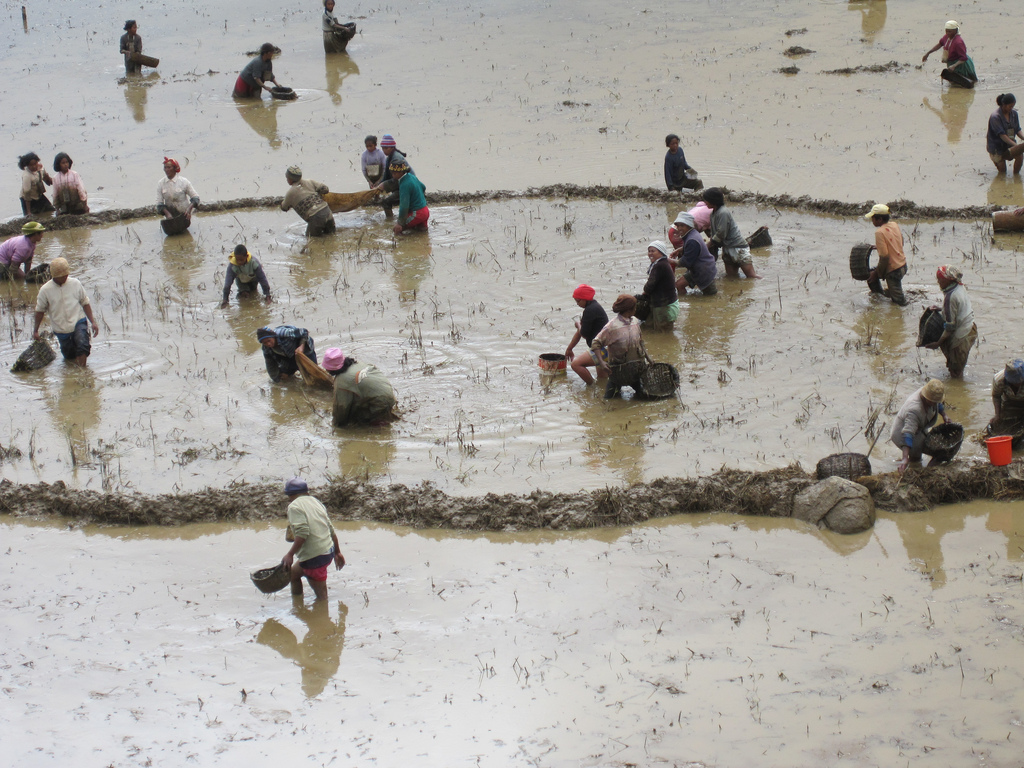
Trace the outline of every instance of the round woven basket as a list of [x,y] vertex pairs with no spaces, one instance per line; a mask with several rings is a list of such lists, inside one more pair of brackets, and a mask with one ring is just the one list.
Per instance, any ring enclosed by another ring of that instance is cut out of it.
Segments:
[[680,377],[675,367],[667,363],[653,363],[646,368],[640,378],[640,384],[643,392],[646,396],[656,398],[664,398],[673,396],[680,385]]
[[254,585],[262,592],[268,594],[278,592],[289,584],[291,580],[290,575],[283,567],[279,562],[276,566],[261,569],[251,573],[250,577]]
[[924,454],[931,456],[933,462],[947,462],[953,459],[959,451],[962,444],[964,433],[963,427],[960,423],[950,422],[935,427],[926,434],[922,450]]
[[190,220],[182,214],[169,219],[167,218],[162,219],[160,223],[165,235],[174,235],[181,234],[187,231],[190,225]]
[[285,86],[274,86],[271,91],[272,97],[276,99],[285,100],[293,100],[297,98],[297,95],[292,88]]
[[759,228],[746,240],[748,247],[752,249],[768,247],[773,244],[768,228],[764,226]]
[[851,249],[850,256],[850,267],[851,275],[855,280],[862,281],[868,280],[871,271],[869,260],[870,254],[874,247],[872,244],[861,243],[856,245]]
[[941,311],[935,310],[929,308],[924,311],[919,323],[919,332],[916,346],[921,347],[938,341],[943,333],[944,321]]
[[819,461],[816,466],[817,479],[822,480],[829,477],[836,476],[850,480],[854,480],[859,477],[872,474],[871,464],[867,456],[859,453],[841,453],[828,456]]

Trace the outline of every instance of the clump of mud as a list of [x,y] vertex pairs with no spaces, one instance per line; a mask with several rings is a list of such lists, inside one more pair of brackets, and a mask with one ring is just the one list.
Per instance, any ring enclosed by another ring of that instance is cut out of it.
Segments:
[[792,58],[811,54],[816,52],[813,50],[807,49],[800,46],[792,46],[783,52],[783,55]]
[[854,67],[848,67],[832,70],[821,71],[821,74],[832,75],[850,75],[858,73],[887,73],[892,72],[899,73],[911,67],[911,64],[902,64],[894,60],[884,64],[862,65]]
[[790,65],[779,69],[778,72],[783,74],[792,75],[799,73],[799,68],[794,65]]
[[785,36],[790,37],[796,35],[806,34],[809,30],[806,28],[800,28],[798,29],[791,29],[784,32]]
[[[336,519],[371,521],[422,528],[504,531],[535,529],[573,530],[605,526],[625,526],[675,514],[719,512],[776,517],[791,517],[794,496],[818,480],[795,463],[789,467],[761,472],[725,469],[703,478],[665,478],[642,484],[575,493],[554,493],[537,490],[527,495],[495,494],[473,497],[452,497],[428,483],[411,488],[403,485],[380,487],[356,481],[343,481],[312,489]],[[63,482],[19,485],[7,480],[0,481],[0,511],[17,516],[46,517],[57,516],[83,523],[176,526],[188,523],[226,521],[244,522],[280,518],[287,504],[279,485],[243,484],[224,489],[202,489],[195,492],[152,496],[135,493],[116,494],[68,488]],[[859,478],[857,482],[868,488],[878,508],[889,511],[922,511],[937,505],[984,499],[1007,500],[1024,498],[1024,463],[1017,462],[1005,467],[966,462],[924,469],[910,469],[902,478],[894,473]]]

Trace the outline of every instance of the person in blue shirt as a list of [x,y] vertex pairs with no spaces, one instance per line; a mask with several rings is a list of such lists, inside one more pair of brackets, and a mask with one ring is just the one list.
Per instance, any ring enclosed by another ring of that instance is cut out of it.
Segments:
[[674,134],[670,134],[665,138],[665,143],[668,148],[665,158],[664,169],[665,181],[668,191],[678,191],[684,188],[685,173],[690,167],[680,146],[680,138]]

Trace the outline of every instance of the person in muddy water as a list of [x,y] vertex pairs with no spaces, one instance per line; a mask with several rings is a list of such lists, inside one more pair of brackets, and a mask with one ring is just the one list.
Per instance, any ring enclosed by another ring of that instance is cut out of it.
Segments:
[[675,282],[677,291],[680,296],[685,296],[687,289],[699,290],[702,295],[708,296],[717,294],[717,266],[715,258],[709,251],[703,238],[697,230],[694,217],[690,213],[682,212],[675,218],[674,229],[682,234],[679,245],[670,256],[670,264],[676,269],[683,266],[684,272]]
[[21,227],[22,234],[11,238],[0,244],[0,280],[19,279],[24,279],[31,269],[36,247],[41,240],[46,229],[36,221],[29,221]]
[[[594,384],[594,378],[587,369],[592,367],[597,368],[598,377],[606,376],[607,372],[599,367],[597,359],[590,350],[595,337],[608,323],[607,314],[601,305],[595,300],[596,292],[594,288],[582,283],[574,291],[572,295],[577,306],[584,310],[581,318],[574,321],[575,331],[565,351],[565,357],[573,371],[588,385]],[[582,338],[586,342],[587,353],[576,357],[574,350]]]
[[156,208],[159,215],[166,219],[173,219],[180,216],[185,218],[186,226],[190,225],[192,212],[199,208],[200,200],[198,194],[188,179],[180,175],[180,165],[174,158],[164,157],[163,166],[165,177],[158,183]]
[[665,144],[668,150],[665,156],[664,169],[665,183],[669,191],[679,191],[683,189],[686,178],[685,172],[692,167],[687,162],[683,151],[680,145],[680,138],[674,134],[669,134],[665,139]]
[[387,219],[393,218],[393,206],[399,202],[398,181],[392,177],[390,170],[390,163],[404,163],[409,166],[409,173],[415,173],[408,163],[406,154],[397,149],[396,140],[389,134],[384,134],[380,143],[381,149],[387,159],[382,180],[371,188],[381,188],[390,193],[380,203]]
[[348,43],[356,33],[356,26],[355,22],[342,23],[334,16],[335,0],[323,0],[324,12],[322,16],[322,25],[324,48],[326,53],[344,53]]
[[945,322],[942,335],[938,341],[925,345],[929,349],[939,349],[943,352],[950,375],[954,378],[962,378],[969,354],[978,337],[974,314],[969,296],[962,281],[963,273],[959,268],[951,265],[945,265],[937,268],[936,279],[944,295],[942,307],[932,306],[935,311],[941,310]]
[[22,172],[21,195],[20,199],[23,216],[28,216],[53,211],[54,207],[46,195],[46,186],[52,186],[52,179],[42,166],[40,159],[36,153],[31,152],[19,158],[18,166]]
[[132,60],[131,54],[142,52],[142,38],[137,34],[138,26],[135,20],[127,20],[123,28],[125,32],[120,39],[120,52],[124,57],[125,74],[132,74],[141,72],[142,64]]
[[58,339],[61,352],[65,360],[72,361],[84,368],[91,351],[89,328],[91,324],[93,337],[98,336],[99,330],[94,318],[89,298],[79,280],[69,277],[69,263],[63,258],[56,258],[50,264],[51,279],[39,289],[35,310],[33,339],[40,339],[39,329],[45,315],[49,314],[52,330]]
[[260,98],[263,90],[271,91],[271,86],[267,84],[279,85],[273,73],[272,59],[278,49],[271,43],[265,43],[260,47],[259,55],[252,59],[240,72],[234,87],[233,96],[237,98]]
[[669,246],[662,241],[657,240],[650,243],[647,249],[647,256],[649,260],[648,277],[641,295],[649,302],[651,309],[649,321],[654,329],[661,330],[671,329],[680,312],[680,307],[674,274],[674,267],[669,260],[670,252]]
[[747,278],[762,279],[753,266],[750,250],[731,213],[725,206],[724,195],[720,188],[712,187],[703,191],[702,198],[711,211],[709,231],[710,243],[709,250],[716,256],[720,248],[727,276],[736,278],[741,270]]
[[311,180],[303,180],[301,167],[291,166],[286,170],[285,177],[289,187],[280,206],[283,211],[294,209],[303,220],[307,222],[306,237],[317,237],[336,232],[336,225],[329,206],[322,196],[330,193],[327,185]]
[[324,353],[323,366],[334,378],[334,400],[332,414],[332,422],[335,427],[358,425],[383,426],[392,419],[397,402],[392,385],[382,371],[370,364],[360,363],[337,348],[330,348]]
[[364,140],[365,151],[362,153],[360,162],[362,172],[371,189],[375,187],[383,178],[388,159],[384,153],[377,145],[378,141],[376,135],[367,135]]
[[86,190],[79,174],[72,170],[73,161],[67,153],[61,152],[55,156],[53,166],[55,173],[53,185],[53,192],[58,214],[84,214],[89,213]]
[[[908,303],[902,288],[902,278],[907,274],[907,265],[903,245],[903,236],[897,224],[891,220],[890,209],[885,204],[877,204],[863,217],[870,220],[875,228],[875,246],[879,259],[875,268],[870,271],[867,283],[869,290],[873,293],[887,296],[892,302],[903,307]],[[883,278],[886,282],[886,288],[882,289],[881,282]]]
[[1017,138],[1024,139],[1018,112],[1014,109],[1016,102],[1015,96],[1010,92],[996,96],[997,109],[991,115],[989,119],[986,143],[990,158],[1001,175],[1007,173],[1007,161],[1013,161],[1013,174],[1019,175],[1024,165],[1024,143],[1017,143]]
[[898,466],[899,473],[903,474],[911,461],[918,462],[922,457],[925,437],[940,415],[944,423],[948,423],[943,403],[944,397],[944,386],[941,381],[932,378],[924,386],[913,393],[901,407],[894,421],[890,437],[892,444],[902,449],[902,459]]
[[290,501],[287,511],[288,522],[293,538],[292,545],[281,561],[283,567],[291,573],[291,594],[297,596],[303,595],[303,576],[308,580],[318,601],[328,599],[327,580],[328,567],[333,562],[338,571],[345,567],[345,559],[341,552],[337,536],[324,505],[308,493],[308,486],[302,478],[294,477],[285,482],[284,490]]
[[612,311],[616,314],[595,337],[591,345],[594,358],[599,368],[608,379],[605,394],[606,400],[620,396],[622,386],[627,386],[642,394],[640,378],[649,360],[642,336],[640,322],[634,315],[637,304],[636,298],[628,294],[620,294],[612,306]]
[[945,33],[935,45],[924,54],[921,62],[926,62],[930,54],[941,49],[943,50],[942,59],[946,64],[946,69],[958,76],[965,79],[966,87],[973,87],[973,83],[978,80],[973,61],[967,54],[966,46],[959,29],[959,23],[954,20],[948,20],[945,25]]
[[1002,423],[1013,424],[1024,427],[1024,360],[1016,359],[1007,362],[1002,370],[998,371],[994,376],[991,388],[991,392],[994,414],[989,423],[989,429]]
[[259,260],[252,256],[244,244],[239,244],[234,249],[229,261],[226,271],[221,308],[225,308],[229,305],[230,292],[233,284],[237,286],[239,299],[246,298],[254,294],[257,283],[263,292],[266,304],[271,303],[272,297],[269,282]]
[[314,363],[318,363],[314,343],[306,329],[288,325],[283,325],[275,328],[261,327],[256,332],[257,339],[261,343],[267,372],[272,381],[277,382],[286,376],[291,376],[298,372],[298,365],[295,359],[296,352],[300,351]]
[[399,207],[398,219],[393,229],[396,234],[403,234],[413,230],[427,231],[430,212],[426,205],[425,194],[425,185],[414,175],[407,162],[397,162],[393,160],[388,165],[393,180],[398,181]]

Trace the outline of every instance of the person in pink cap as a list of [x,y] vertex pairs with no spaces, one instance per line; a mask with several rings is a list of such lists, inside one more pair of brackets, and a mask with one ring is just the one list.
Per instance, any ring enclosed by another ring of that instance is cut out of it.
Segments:
[[[607,375],[599,368],[597,362],[589,351],[595,337],[608,322],[607,313],[595,299],[596,292],[594,288],[583,283],[573,291],[573,298],[578,307],[584,309],[581,318],[574,321],[576,330],[564,354],[573,371],[588,385],[594,383],[594,378],[587,367],[598,368],[598,378]],[[577,358],[573,351],[581,339],[586,341],[588,352]]]
[[362,425],[381,426],[394,417],[394,409],[397,403],[393,388],[386,376],[373,365],[358,363],[354,358],[347,356],[339,348],[328,348],[323,356],[323,368],[335,378],[332,420],[334,426]]

